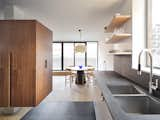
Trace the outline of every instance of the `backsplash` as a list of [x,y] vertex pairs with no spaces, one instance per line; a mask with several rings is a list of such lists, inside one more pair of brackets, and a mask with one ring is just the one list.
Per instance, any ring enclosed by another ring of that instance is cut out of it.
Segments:
[[[132,56],[130,55],[125,55],[123,56],[114,56],[114,71],[125,77],[129,79],[133,82],[137,84],[146,89],[148,89],[149,74],[144,72],[143,71],[141,76],[137,75],[137,71],[133,69],[132,68]],[[153,92],[155,96],[160,97],[160,81],[159,82],[159,88],[155,93],[155,91]],[[160,80],[160,76],[154,76],[154,78],[158,78]]]

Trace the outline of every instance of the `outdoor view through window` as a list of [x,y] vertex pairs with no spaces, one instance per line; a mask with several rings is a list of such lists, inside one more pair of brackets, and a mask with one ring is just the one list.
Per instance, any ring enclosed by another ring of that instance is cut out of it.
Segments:
[[149,45],[152,49],[153,55],[153,63],[154,67],[159,68],[160,68],[160,14],[156,12],[160,11],[160,0],[150,0],[149,9],[149,20],[150,18],[149,22],[150,20],[149,28],[149,30],[150,28],[149,33],[151,33],[151,40],[149,41]]
[[[71,66],[81,66],[79,65],[86,66],[93,66],[96,70],[98,67],[98,63],[97,65],[98,59],[98,48],[97,50],[98,45],[97,42],[58,42],[54,42],[53,45],[53,70],[65,70],[66,67]],[[83,52],[77,52],[76,53],[75,48],[77,45],[84,45],[86,48],[87,49]]]

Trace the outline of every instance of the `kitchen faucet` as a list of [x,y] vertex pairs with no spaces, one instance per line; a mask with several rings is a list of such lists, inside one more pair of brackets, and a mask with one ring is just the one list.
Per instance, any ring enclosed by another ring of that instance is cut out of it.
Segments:
[[149,94],[152,94],[152,89],[156,90],[158,87],[158,79],[156,79],[156,81],[155,86],[152,80],[153,76],[153,59],[152,54],[149,49],[144,49],[139,53],[138,62],[138,72],[137,72],[140,76],[141,74],[141,57],[142,53],[146,52],[149,56],[150,60],[150,70],[149,83]]

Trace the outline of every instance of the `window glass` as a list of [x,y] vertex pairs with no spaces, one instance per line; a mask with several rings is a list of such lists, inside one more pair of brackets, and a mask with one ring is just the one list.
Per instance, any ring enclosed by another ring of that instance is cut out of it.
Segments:
[[157,68],[160,68],[160,14],[158,14],[158,11],[160,11],[160,0],[150,0],[149,3],[148,8],[149,6],[148,10],[149,14],[148,12],[149,16],[148,14],[149,27],[149,31],[148,32],[150,36],[149,39],[148,45],[151,49],[152,47],[153,61],[153,66]]
[[94,66],[96,69],[97,67],[97,42],[87,42],[87,65]]
[[62,54],[62,47],[61,43],[54,43],[53,45],[52,43],[53,49],[53,70],[61,70],[62,66],[61,64]]
[[63,67],[64,65],[64,69],[68,66],[74,66],[74,43],[64,43],[63,48],[64,46],[63,50],[64,50],[63,56],[64,54],[63,58],[64,57],[63,61],[64,60],[63,64],[64,63]]
[[81,66],[79,65],[85,66],[87,65],[94,66],[96,70],[98,66],[97,65],[98,57],[97,59],[98,51],[97,46],[97,42],[75,42],[77,43],[71,42],[57,42],[53,43],[53,70],[66,70],[64,69],[68,66]]

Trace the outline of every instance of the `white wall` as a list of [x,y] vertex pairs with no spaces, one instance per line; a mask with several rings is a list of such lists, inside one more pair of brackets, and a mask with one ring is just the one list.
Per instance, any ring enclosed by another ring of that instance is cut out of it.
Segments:
[[18,6],[10,4],[5,4],[4,4],[2,9],[1,7],[0,14],[0,19],[25,19],[25,15],[23,10],[18,7]]
[[123,2],[121,6],[120,13],[122,14],[126,14],[126,15],[130,14],[131,16],[132,12],[132,1],[135,1],[133,0],[123,0]]
[[13,5],[5,5],[4,10],[4,18],[7,19],[14,19],[14,16]]
[[99,57],[98,65],[98,69],[101,71],[112,71],[113,69],[113,55],[107,55],[108,50],[112,49],[112,46],[107,45],[104,40],[103,41],[99,41],[98,45],[99,43],[99,49],[98,47],[99,54],[98,59]]
[[132,61],[132,68],[137,69],[138,65],[138,55],[140,51],[144,48],[145,48],[146,34],[146,15],[145,11],[146,7],[145,5],[146,5],[145,1],[147,0],[133,0],[132,3],[132,30],[133,37],[132,38],[132,46],[133,50]]
[[24,11],[19,8],[18,6],[14,5],[13,7],[14,19],[24,19],[25,17]]

